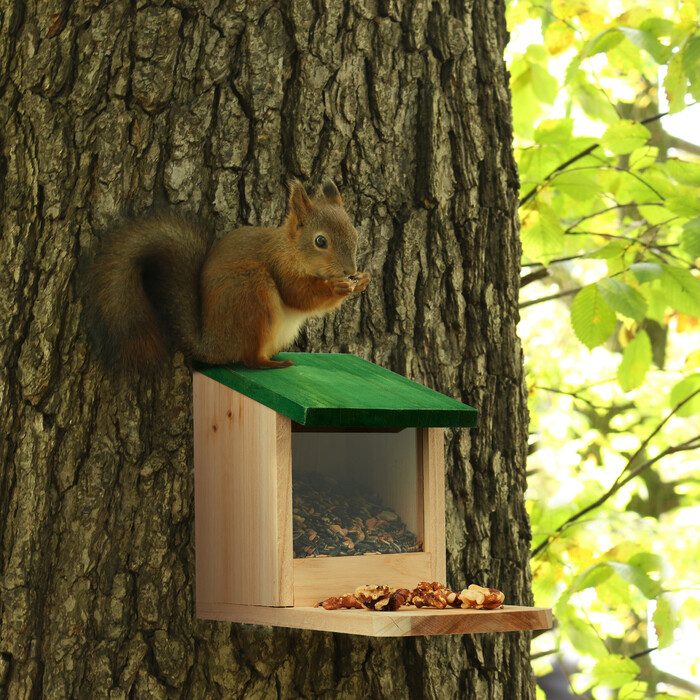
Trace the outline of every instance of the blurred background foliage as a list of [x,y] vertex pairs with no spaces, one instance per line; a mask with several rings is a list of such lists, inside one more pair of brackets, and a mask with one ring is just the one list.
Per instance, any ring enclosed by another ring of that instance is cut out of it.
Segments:
[[[688,698],[700,694],[700,545],[700,144],[700,11],[700,1],[652,0],[639,4],[630,0],[511,0],[508,11],[511,40],[507,53],[511,78],[516,155],[520,170],[523,259],[520,332],[525,353],[531,417],[528,502],[533,534],[532,573],[536,605],[553,607],[557,627],[533,640],[532,659],[540,681],[539,698],[557,698]],[[551,690],[556,679],[564,679],[563,690]]]

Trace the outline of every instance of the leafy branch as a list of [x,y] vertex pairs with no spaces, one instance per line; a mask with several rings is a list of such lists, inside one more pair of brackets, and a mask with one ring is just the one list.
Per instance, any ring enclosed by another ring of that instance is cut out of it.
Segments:
[[536,557],[561,536],[563,532],[589,513],[603,505],[622,488],[633,479],[641,474],[654,464],[669,455],[676,453],[700,448],[700,433],[680,444],[667,447],[654,457],[633,466],[653,438],[678,411],[700,393],[700,389],[697,389],[676,405],[647,437],[629,460],[612,485],[602,496],[570,517],[556,528],[556,530],[533,550],[532,556]]
[[[566,161],[555,168],[545,177],[543,182],[533,187],[521,200],[520,205],[522,206],[535,196],[544,185],[548,183],[558,175],[570,166],[594,152],[602,144],[598,143],[594,143],[589,146],[570,158]],[[636,123],[644,125],[658,120],[667,115],[669,112],[663,112]]]

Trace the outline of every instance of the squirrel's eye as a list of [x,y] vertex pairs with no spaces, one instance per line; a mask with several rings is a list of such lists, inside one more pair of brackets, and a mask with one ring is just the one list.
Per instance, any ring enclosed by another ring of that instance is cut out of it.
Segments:
[[317,235],[314,241],[314,242],[317,247],[323,249],[327,248],[328,244],[326,237],[322,235]]

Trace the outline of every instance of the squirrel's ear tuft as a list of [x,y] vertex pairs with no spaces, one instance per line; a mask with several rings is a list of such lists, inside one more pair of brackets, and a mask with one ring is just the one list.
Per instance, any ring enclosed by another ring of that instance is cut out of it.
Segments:
[[298,179],[290,179],[288,185],[290,194],[289,201],[290,217],[296,218],[296,225],[302,225],[311,213],[313,206],[311,201],[307,194],[303,185]]
[[330,179],[326,179],[323,184],[322,190],[324,198],[328,202],[333,204],[342,205],[342,199],[338,189],[334,182]]

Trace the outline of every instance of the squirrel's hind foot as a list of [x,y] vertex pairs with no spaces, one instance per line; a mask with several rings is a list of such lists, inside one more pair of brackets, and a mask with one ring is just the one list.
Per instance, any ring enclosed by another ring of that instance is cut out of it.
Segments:
[[288,367],[294,365],[293,360],[275,361],[268,358],[260,357],[252,360],[244,360],[244,363],[247,368],[266,369],[278,369]]

